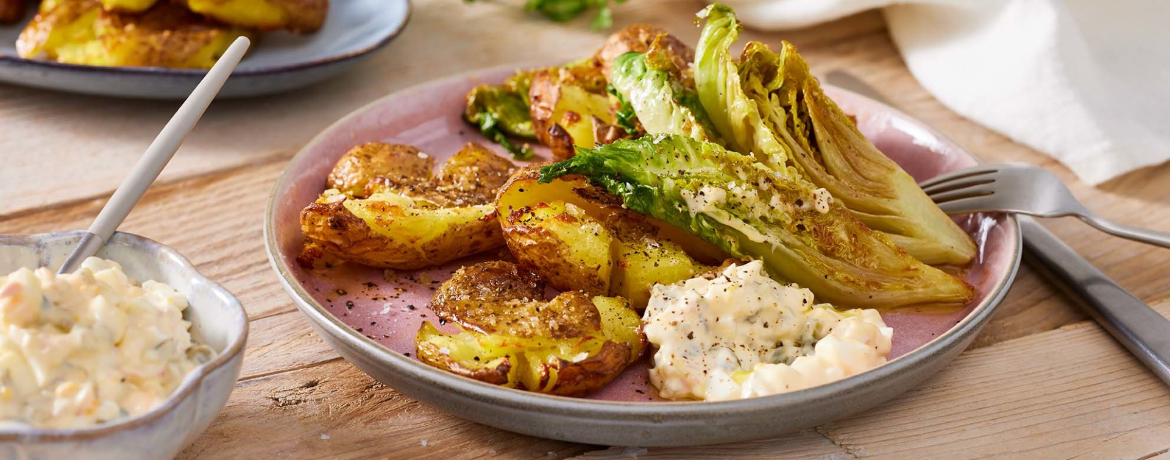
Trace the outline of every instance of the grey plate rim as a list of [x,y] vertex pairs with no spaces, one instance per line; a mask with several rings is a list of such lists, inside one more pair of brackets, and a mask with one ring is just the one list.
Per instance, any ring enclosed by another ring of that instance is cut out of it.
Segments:
[[[519,64],[479,69],[437,79],[401,89],[373,101],[340,118],[312,139],[289,160],[270,193],[265,213],[265,246],[269,261],[279,280],[298,308],[337,351],[346,356],[331,339],[360,352],[363,359],[393,369],[401,380],[415,380],[413,387],[428,386],[452,392],[455,396],[521,412],[560,416],[576,420],[588,419],[607,422],[645,422],[647,418],[665,427],[671,421],[681,421],[732,415],[765,414],[790,407],[829,399],[855,388],[881,384],[902,372],[929,364],[959,345],[966,345],[983,326],[1004,298],[1018,273],[1022,254],[1022,238],[1018,222],[1013,215],[1007,214],[1004,222],[1016,235],[1011,255],[1012,263],[1007,274],[973,310],[957,324],[927,343],[877,368],[837,381],[807,389],[769,396],[721,402],[689,401],[643,402],[602,401],[542,394],[491,385],[437,369],[389,349],[357,332],[326,311],[298,282],[281,255],[275,232],[275,211],[278,192],[290,178],[288,166],[309,155],[311,149],[326,133],[342,126],[351,118],[403,92],[423,92],[446,81],[523,65]],[[839,87],[822,84],[874,104],[909,120],[917,119],[878,101]],[[596,442],[596,438],[569,433],[557,438],[576,442]],[[917,122],[933,135],[953,143],[950,139],[926,125]],[[419,392],[412,391],[406,394],[428,403],[428,399],[417,396]],[[974,157],[966,149],[959,148],[962,154]],[[745,439],[729,435],[728,440]]]

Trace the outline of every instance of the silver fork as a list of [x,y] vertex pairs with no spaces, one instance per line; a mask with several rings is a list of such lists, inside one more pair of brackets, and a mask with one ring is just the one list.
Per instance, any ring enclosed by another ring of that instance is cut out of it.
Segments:
[[1029,164],[1009,163],[977,166],[942,175],[920,183],[923,190],[946,214],[961,214],[990,211],[1004,211],[1048,218],[1052,217],[1075,216],[1097,229],[1113,235],[1149,244],[1170,248],[1170,234],[1151,230],[1118,224],[1098,217],[1078,201],[1060,179],[1046,169]]

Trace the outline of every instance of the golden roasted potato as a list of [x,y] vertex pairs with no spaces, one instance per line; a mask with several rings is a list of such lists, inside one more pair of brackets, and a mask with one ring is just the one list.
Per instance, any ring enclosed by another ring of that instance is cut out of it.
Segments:
[[298,33],[314,32],[320,29],[327,15],[329,4],[328,0],[182,0],[192,11],[215,19],[224,23],[263,30],[285,29]]
[[686,253],[681,245],[658,235],[658,227],[648,222],[644,216],[631,213],[612,214],[605,225],[615,233],[617,241],[615,259],[616,268],[613,272],[608,293],[628,299],[636,308],[641,309],[648,305],[651,289],[656,284],[670,284],[691,278],[712,267],[700,263]]
[[27,0],[0,0],[0,24],[9,24],[19,22],[24,17]]
[[155,5],[160,0],[100,0],[102,6],[104,10],[108,11],[126,13],[139,13],[145,11]]
[[[578,290],[594,295],[621,296],[638,309],[644,308],[649,299],[649,293],[654,284],[668,284],[689,278],[711,268],[695,258],[714,263],[724,258],[720,251],[671,226],[653,222],[649,218],[624,209],[614,197],[579,178],[567,177],[544,184],[538,183],[539,165],[520,170],[501,188],[496,203],[505,241],[513,255],[522,266],[539,274],[558,290]],[[690,248],[694,258],[683,248]]]
[[646,53],[653,45],[665,51],[664,55],[669,57],[674,63],[676,68],[683,69],[689,68],[694,60],[694,51],[686,43],[670,34],[664,29],[656,26],[644,24],[632,24],[608,37],[605,43],[595,56],[601,67],[604,76],[608,78],[612,69],[612,61],[623,54],[630,52]]
[[624,299],[609,297],[593,297],[578,291],[564,292],[550,301],[543,301],[544,286],[539,277],[508,262],[493,261],[462,268],[440,287],[430,305],[440,319],[458,324],[461,333],[444,334],[429,322],[423,324],[416,338],[416,353],[420,360],[432,366],[488,383],[559,395],[581,395],[601,388],[641,355],[647,345],[640,327],[640,318]]
[[594,147],[596,143],[595,132],[604,132],[614,129],[613,105],[606,91],[606,81],[601,72],[600,64],[594,58],[562,67],[549,68],[538,71],[533,75],[529,90],[530,113],[535,134],[538,140],[549,147],[556,159],[570,158],[575,152],[574,146]]
[[510,162],[478,144],[469,143],[445,163],[437,174],[432,177],[434,159],[412,147],[392,144],[371,143],[355,147],[339,160],[327,180],[328,190],[301,212],[301,226],[308,245],[299,262],[308,266],[324,254],[369,266],[398,269],[415,269],[438,265],[458,258],[496,248],[503,244],[492,201],[499,187],[515,169]]
[[614,266],[613,247],[615,243],[614,234],[597,220],[587,215],[585,211],[571,203],[555,200],[547,203],[540,203],[512,212],[508,217],[500,216],[505,232],[505,240],[514,256],[525,266],[539,271],[555,288],[563,290],[578,290],[594,295],[608,295]]
[[98,0],[60,0],[43,4],[41,10],[21,33],[17,42],[18,55],[25,58],[46,57],[63,63],[105,66],[132,66],[186,68],[210,68],[231,43],[239,36],[253,37],[252,32],[245,29],[220,25],[205,19],[179,6],[164,2],[141,14],[132,15],[103,11]]
[[383,182],[390,181],[400,184],[421,184],[430,179],[435,165],[435,159],[413,146],[398,144],[376,143],[367,143],[353,148],[340,158],[328,176],[326,184],[326,189],[336,189],[344,194],[359,198],[365,198],[369,196],[367,189],[376,178],[381,177]]

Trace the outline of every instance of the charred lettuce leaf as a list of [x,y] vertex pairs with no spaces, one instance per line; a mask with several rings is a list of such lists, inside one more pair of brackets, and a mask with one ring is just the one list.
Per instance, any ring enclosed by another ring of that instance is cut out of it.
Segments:
[[512,136],[527,139],[536,139],[534,127],[529,111],[529,89],[532,78],[532,71],[518,71],[515,75],[505,80],[504,84],[499,86],[481,85],[474,88],[467,95],[464,117],[466,121],[478,127],[484,136],[500,145],[513,154],[516,159],[523,160],[531,159],[535,154],[528,146],[513,144],[507,137]]
[[721,133],[736,142],[730,146],[740,152],[753,154],[759,161],[786,176],[799,176],[827,190],[860,220],[872,229],[886,233],[895,243],[920,260],[929,264],[966,264],[974,258],[977,250],[971,238],[937,207],[917,185],[914,179],[880,151],[859,132],[855,125],[823,91],[804,60],[790,43],[784,42],[779,54],[760,42],[748,43],[739,62],[731,60],[729,46],[737,39],[739,24],[730,8],[716,3],[704,11],[707,21],[700,40],[695,77],[701,100]]
[[786,151],[763,121],[755,101],[747,97],[741,84],[737,63],[728,49],[737,39],[742,28],[729,7],[716,3],[701,11],[698,17],[708,20],[702,31],[696,52],[694,68],[694,79],[699,101],[709,116],[713,125],[725,140],[724,145],[730,149],[744,154],[753,153],[766,165],[785,177],[795,177],[797,173],[786,168]]
[[737,257],[750,257],[762,260],[772,276],[810,288],[818,298],[839,305],[868,308],[886,308],[925,303],[965,303],[974,292],[965,282],[914,259],[881,233],[867,228],[826,192],[801,179],[787,179],[748,156],[730,152],[717,145],[679,136],[658,134],[589,149],[580,149],[574,158],[542,168],[541,182],[568,174],[579,174],[620,197],[628,208],[682,228]]
[[628,102],[647,133],[659,133],[683,135],[702,141],[722,142],[698,98],[693,86],[693,80],[674,64],[678,61],[669,55],[669,48],[659,45],[661,37],[657,38],[646,53],[629,52],[614,59],[610,76],[610,83],[621,96],[622,100]]

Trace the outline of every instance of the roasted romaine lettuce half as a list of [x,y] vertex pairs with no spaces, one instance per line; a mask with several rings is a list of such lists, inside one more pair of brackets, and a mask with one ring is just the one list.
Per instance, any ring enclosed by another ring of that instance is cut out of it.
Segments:
[[458,325],[456,333],[444,333],[429,322],[423,324],[416,338],[416,352],[420,360],[435,367],[488,383],[559,395],[581,395],[601,388],[641,355],[646,347],[646,340],[640,329],[640,318],[623,298],[593,296],[577,291],[564,292],[549,301],[543,300],[544,286],[539,277],[508,262],[492,261],[461,268],[438,289],[430,307],[441,320]]
[[722,142],[693,89],[685,84],[682,70],[674,67],[674,60],[664,56],[665,51],[652,46],[648,53],[629,52],[614,59],[610,76],[610,84],[632,108],[637,119],[647,133],[659,133],[683,135],[702,141]]
[[531,159],[535,153],[526,145],[518,145],[511,142],[507,136],[512,136],[525,139],[537,139],[529,111],[529,102],[528,95],[534,71],[525,71],[521,70],[498,86],[488,85],[478,85],[467,94],[464,120],[478,127],[485,137],[499,144],[513,154],[514,158],[521,160]]
[[794,177],[796,173],[787,169],[784,160],[785,150],[763,122],[755,102],[746,96],[739,77],[738,66],[729,50],[730,44],[736,41],[741,27],[728,7],[716,3],[701,11],[698,16],[707,20],[700,37],[693,67],[694,82],[699,101],[710,118],[712,124],[723,138],[725,147],[740,153],[754,153],[766,164],[785,177]]
[[749,257],[762,260],[773,276],[811,289],[819,298],[834,304],[866,308],[888,308],[908,305],[966,303],[973,294],[972,288],[960,280],[911,257],[882,233],[868,229],[824,190],[798,178],[787,179],[748,156],[730,152],[717,145],[675,135],[647,135],[635,140],[623,140],[593,149],[581,149],[574,158],[542,168],[542,182],[568,174],[580,174],[622,198],[628,208],[680,227],[719,247],[735,257]]
[[822,90],[803,59],[790,43],[784,42],[779,54],[760,42],[749,42],[739,63],[731,58],[729,47],[737,38],[740,26],[730,8],[716,3],[705,10],[707,21],[701,36],[695,78],[700,98],[720,132],[729,139],[727,145],[742,153],[752,153],[764,164],[786,176],[799,176],[827,190],[868,227],[885,233],[898,245],[924,263],[964,265],[974,258],[977,248],[971,238],[937,207],[917,185],[914,179],[880,151],[858,131],[855,125]]

